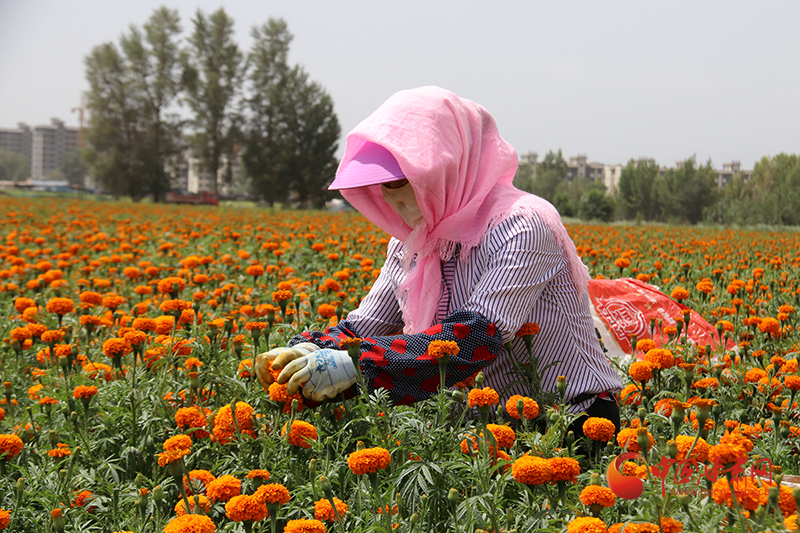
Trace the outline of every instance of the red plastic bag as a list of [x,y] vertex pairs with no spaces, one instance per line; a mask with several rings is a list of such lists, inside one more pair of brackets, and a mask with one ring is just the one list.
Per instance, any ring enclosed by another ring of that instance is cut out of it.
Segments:
[[[651,338],[650,319],[662,319],[662,329],[676,324],[675,317],[680,317],[683,311],[689,308],[671,299],[654,286],[631,278],[608,280],[589,280],[588,291],[596,315],[601,321],[611,338],[616,342],[616,346],[610,346],[604,331],[600,330],[605,344],[611,355],[631,355],[631,339],[634,335],[638,340]],[[712,349],[719,345],[719,336],[716,328],[691,309],[689,324],[688,337],[691,342],[700,345],[711,345]],[[658,347],[668,342],[668,336],[658,329],[657,324],[652,337]],[[727,347],[732,348],[735,344],[728,339]],[[643,354],[637,353],[637,357],[642,358]]]

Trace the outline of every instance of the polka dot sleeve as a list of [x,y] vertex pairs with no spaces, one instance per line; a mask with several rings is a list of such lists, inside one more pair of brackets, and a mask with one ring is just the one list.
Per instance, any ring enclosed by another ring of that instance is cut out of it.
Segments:
[[[370,389],[382,388],[387,389],[393,402],[397,404],[408,404],[428,398],[436,393],[440,382],[438,360],[427,352],[428,345],[435,340],[455,341],[459,347],[459,354],[451,356],[447,369],[446,386],[450,387],[471,377],[495,360],[503,348],[500,335],[493,323],[477,312],[458,310],[450,315],[442,322],[420,333],[391,336],[364,337],[360,346],[361,352],[360,365]],[[324,348],[340,349],[338,340],[347,337],[358,337],[357,332],[348,329],[348,324],[346,320],[324,332],[308,332],[292,340],[291,344],[310,341]]]

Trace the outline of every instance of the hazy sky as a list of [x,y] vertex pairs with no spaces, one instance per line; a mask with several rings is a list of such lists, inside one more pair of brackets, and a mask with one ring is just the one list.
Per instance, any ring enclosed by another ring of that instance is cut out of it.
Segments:
[[[702,161],[711,158],[716,166],[738,158],[747,169],[763,156],[800,150],[800,1],[675,1],[479,1],[463,0],[347,1],[232,1],[223,6],[236,23],[237,39],[246,50],[251,45],[250,28],[274,17],[284,17],[294,37],[289,61],[300,64],[331,94],[344,134],[396,91],[433,83],[480,103],[494,114],[502,135],[521,153],[562,148],[565,156],[585,153],[589,159],[607,163],[625,163],[627,159],[648,156],[667,166],[694,154]],[[209,13],[222,5],[217,1],[193,0],[0,0],[0,127],[15,127],[17,122],[42,125],[55,116],[77,126],[77,114],[72,112],[86,87],[83,59],[93,46],[118,39],[133,24],[141,26],[160,4],[179,10],[185,34],[192,30],[191,19],[198,8]]]

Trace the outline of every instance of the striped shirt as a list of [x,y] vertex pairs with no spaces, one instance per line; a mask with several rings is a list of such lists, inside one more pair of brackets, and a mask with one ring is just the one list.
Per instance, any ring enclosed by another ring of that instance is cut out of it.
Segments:
[[[438,384],[438,366],[425,355],[425,347],[433,338],[456,341],[460,348],[457,360],[448,365],[448,386],[465,379],[484,366],[485,385],[503,392],[503,400],[514,394],[529,395],[525,385],[511,384],[518,379],[509,355],[501,345],[511,341],[513,357],[520,363],[528,362],[528,354],[523,339],[514,335],[523,324],[535,322],[541,330],[533,339],[533,354],[537,358],[544,390],[555,391],[557,376],[566,376],[567,384],[564,399],[568,402],[579,395],[622,390],[621,378],[608,362],[597,339],[590,311],[588,293],[576,294],[567,261],[552,233],[538,217],[513,214],[489,231],[464,261],[458,254],[442,266],[443,287],[436,318],[438,326],[417,334],[393,336],[403,325],[396,289],[404,278],[401,262],[404,246],[395,238],[389,242],[386,260],[375,283],[358,308],[348,314],[345,320],[324,334],[306,334],[292,343],[308,340],[331,347],[338,347],[337,337],[362,336],[362,369],[375,387],[384,382],[422,387],[423,379]],[[421,395],[406,391],[392,396],[395,401],[416,401],[437,391],[434,385],[431,391]],[[595,399],[590,398],[570,406],[572,412],[584,411]],[[393,348],[400,339],[404,350],[398,355]],[[377,346],[380,358],[369,358]],[[428,368],[420,377],[417,367]]]

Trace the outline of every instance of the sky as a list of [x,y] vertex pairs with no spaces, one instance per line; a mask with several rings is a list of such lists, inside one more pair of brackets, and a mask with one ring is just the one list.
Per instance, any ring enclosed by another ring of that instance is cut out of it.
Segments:
[[133,25],[142,26],[159,5],[177,9],[187,36],[198,8],[207,14],[222,6],[235,22],[237,40],[245,51],[251,46],[250,29],[274,17],[284,18],[293,36],[289,60],[300,65],[331,95],[342,128],[341,155],[345,134],[397,90],[436,84],[484,106],[494,115],[502,136],[521,154],[561,149],[566,158],[585,153],[590,161],[625,164],[630,158],[651,157],[666,167],[693,156],[716,167],[736,159],[748,170],[764,156],[800,152],[800,1],[745,2],[729,0],[650,2],[633,1],[429,0],[381,1],[243,0],[226,2],[199,0],[0,0],[0,128],[14,128],[18,122],[47,125],[54,116],[76,127],[81,94],[86,89],[84,58],[96,45],[115,41]]

